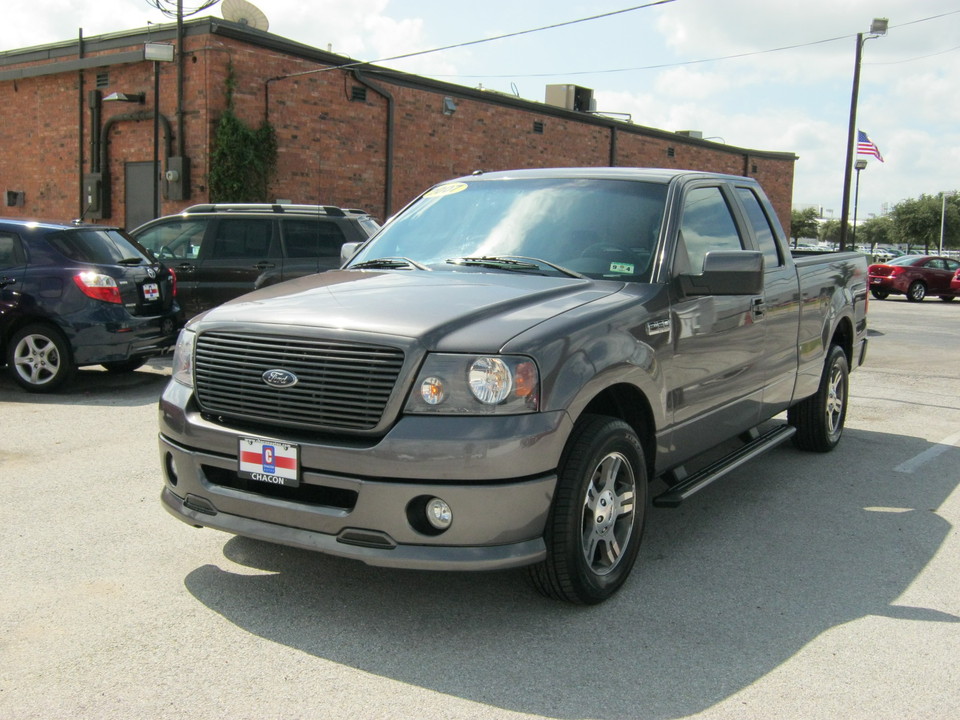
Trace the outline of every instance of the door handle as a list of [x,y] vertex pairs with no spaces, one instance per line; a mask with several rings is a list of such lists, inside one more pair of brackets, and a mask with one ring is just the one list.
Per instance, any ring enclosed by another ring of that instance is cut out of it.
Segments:
[[763,318],[765,314],[765,305],[763,297],[756,297],[751,300],[751,317],[755,320],[759,320]]
[[276,264],[271,262],[261,261],[254,266],[254,268],[259,270],[263,270],[276,267]]

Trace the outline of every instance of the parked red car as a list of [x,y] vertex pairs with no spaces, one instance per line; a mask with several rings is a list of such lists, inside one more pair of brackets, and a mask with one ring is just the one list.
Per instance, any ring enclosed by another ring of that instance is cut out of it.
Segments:
[[883,300],[891,294],[905,294],[909,301],[920,302],[928,295],[939,296],[941,300],[951,301],[960,295],[960,262],[946,257],[923,255],[908,255],[895,258],[885,263],[870,265],[868,269],[870,289],[874,297]]

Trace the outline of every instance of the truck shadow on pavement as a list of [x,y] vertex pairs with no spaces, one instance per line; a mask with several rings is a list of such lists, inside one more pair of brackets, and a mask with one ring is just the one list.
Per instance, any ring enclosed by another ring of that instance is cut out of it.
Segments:
[[[333,662],[440,693],[507,710],[559,718],[677,718],[708,709],[771,672],[829,629],[871,615],[916,621],[958,623],[960,618],[935,608],[908,606],[897,601],[938,551],[952,527],[936,510],[957,486],[958,449],[945,450],[927,472],[905,473],[894,470],[905,459],[933,447],[924,439],[847,429],[843,444],[831,455],[806,454],[785,446],[745,466],[673,510],[652,509],[637,567],[622,592],[601,606],[582,608],[545,600],[526,585],[524,571],[485,574],[437,573],[387,570],[243,538],[226,541],[224,568],[209,564],[190,572],[185,587],[204,605],[250,633]],[[858,469],[839,474],[838,466]]]

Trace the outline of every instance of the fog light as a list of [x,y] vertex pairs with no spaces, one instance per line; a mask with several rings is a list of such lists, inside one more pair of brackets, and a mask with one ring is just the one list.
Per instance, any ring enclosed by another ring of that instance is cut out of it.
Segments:
[[439,530],[445,530],[450,527],[452,520],[452,510],[446,502],[439,498],[433,498],[427,501],[425,510],[427,519],[431,526]]

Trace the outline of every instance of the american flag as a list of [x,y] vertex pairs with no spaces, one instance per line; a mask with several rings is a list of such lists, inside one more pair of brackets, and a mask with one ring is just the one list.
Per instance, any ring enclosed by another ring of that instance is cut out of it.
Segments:
[[883,158],[878,148],[863,131],[858,130],[857,154],[861,154],[870,155],[876,157],[879,161],[884,162]]

